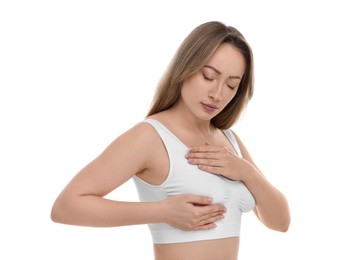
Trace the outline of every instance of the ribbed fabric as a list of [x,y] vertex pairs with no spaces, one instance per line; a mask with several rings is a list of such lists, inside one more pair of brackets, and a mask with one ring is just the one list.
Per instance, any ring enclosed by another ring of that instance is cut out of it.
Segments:
[[[224,204],[228,211],[223,219],[216,222],[217,227],[213,229],[202,231],[183,231],[166,224],[148,224],[151,233],[153,242],[157,244],[172,243],[178,243],[232,237],[240,236],[241,216],[243,212],[247,212],[252,210],[255,205],[255,201],[252,195],[243,183],[239,181],[235,181],[200,170],[197,166],[189,164],[185,157],[188,151],[188,147],[183,143],[162,124],[158,121],[153,119],[146,119],[142,122],[148,123],[154,127],[158,133],[166,148],[169,158],[169,173],[165,181],[159,185],[152,185],[135,176],[133,178],[141,201],[159,201],[173,195],[182,194],[192,194],[208,196],[214,199],[213,203],[217,203]],[[226,129],[225,134],[233,146],[237,153],[241,156],[240,150],[232,132]]]

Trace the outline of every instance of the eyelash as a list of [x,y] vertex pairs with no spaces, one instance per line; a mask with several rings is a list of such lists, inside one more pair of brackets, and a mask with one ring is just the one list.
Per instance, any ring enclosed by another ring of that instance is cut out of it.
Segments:
[[[207,80],[211,82],[212,81],[214,80],[208,77],[203,73],[202,73],[205,80]],[[227,84],[227,88],[228,87],[232,90],[236,89],[235,88],[230,86],[230,85]]]
[[202,73],[205,80],[212,81],[214,80],[208,77],[203,73]]

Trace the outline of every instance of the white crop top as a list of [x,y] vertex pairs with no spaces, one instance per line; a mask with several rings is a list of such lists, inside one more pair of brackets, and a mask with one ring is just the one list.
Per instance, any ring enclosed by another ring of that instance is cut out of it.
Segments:
[[[197,166],[189,164],[185,156],[189,149],[186,145],[182,142],[160,122],[152,119],[145,119],[143,122],[149,123],[155,128],[164,144],[168,154],[169,162],[169,172],[165,181],[159,185],[152,185],[135,176],[133,178],[141,201],[158,201],[163,200],[170,196],[178,194],[192,194],[208,196],[213,198],[213,203],[219,203],[225,205],[227,211],[224,218],[216,222],[217,227],[209,230],[199,231],[183,231],[164,223],[152,224],[148,225],[151,233],[153,242],[157,244],[176,243],[205,240],[233,237],[240,236],[240,229],[242,212],[247,212],[252,210],[255,205],[255,201],[252,195],[246,187],[241,181],[235,181],[200,170]],[[241,152],[231,130],[223,131],[238,154],[241,156]]]

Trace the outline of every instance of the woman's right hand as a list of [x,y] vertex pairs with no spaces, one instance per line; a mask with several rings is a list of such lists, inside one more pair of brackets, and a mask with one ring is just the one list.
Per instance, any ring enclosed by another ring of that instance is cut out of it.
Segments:
[[185,231],[204,230],[215,228],[216,226],[215,222],[223,218],[226,211],[225,205],[219,204],[212,204],[212,199],[208,197],[204,196],[189,194],[181,194],[168,197],[168,198],[163,201],[163,215],[166,223],[174,227]]

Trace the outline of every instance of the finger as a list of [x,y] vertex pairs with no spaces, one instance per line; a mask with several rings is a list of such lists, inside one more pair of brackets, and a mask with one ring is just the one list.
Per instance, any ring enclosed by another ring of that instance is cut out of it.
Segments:
[[186,194],[185,197],[186,201],[195,205],[208,205],[212,203],[213,199],[211,197],[198,195],[190,194]]
[[207,172],[218,175],[222,175],[223,174],[223,170],[222,167],[218,166],[213,166],[209,165],[199,164],[198,167],[200,169]]
[[204,216],[204,218],[206,218],[217,215],[218,214],[222,214],[226,212],[227,211],[226,207],[222,204],[212,204],[210,205],[204,206],[200,206],[197,208],[199,217],[200,216]]
[[199,159],[216,160],[220,160],[222,157],[222,153],[218,152],[212,152],[206,151],[208,152],[188,152],[185,157],[190,161],[194,160],[195,159]]
[[216,215],[211,214],[207,215],[207,218],[203,220],[201,224],[204,225],[209,223],[213,223],[224,218],[224,214],[222,213],[218,214],[214,214]]
[[201,226],[199,226],[194,229],[195,231],[208,230],[215,228],[216,228],[216,224],[214,223],[209,223]]
[[199,226],[194,229],[196,230],[202,230],[209,229],[217,227],[216,226],[215,222],[220,220],[224,218],[224,215],[220,214],[221,215],[216,215],[212,217],[208,218],[205,220],[199,223]]
[[204,145],[200,146],[196,146],[190,147],[189,152],[191,153],[196,152],[194,153],[198,152],[200,153],[207,152],[218,152],[220,150],[220,146],[208,145]]
[[201,153],[197,152],[191,152],[193,153],[188,153],[186,156],[186,157],[188,160],[195,159],[217,159],[219,154],[218,153],[206,152]]
[[215,167],[222,167],[222,161],[218,159],[211,159],[195,158],[189,158],[188,161],[190,164],[197,165],[205,165]]
[[203,221],[203,224],[211,222],[214,222],[218,220],[223,218],[225,213],[227,212],[225,210],[221,210],[223,211],[220,211],[204,215],[201,220],[202,223]]

